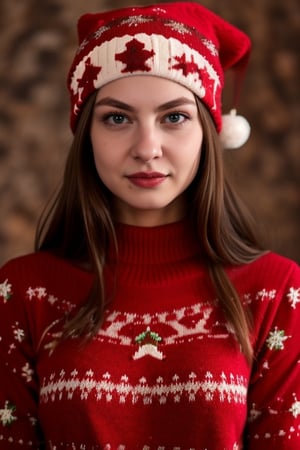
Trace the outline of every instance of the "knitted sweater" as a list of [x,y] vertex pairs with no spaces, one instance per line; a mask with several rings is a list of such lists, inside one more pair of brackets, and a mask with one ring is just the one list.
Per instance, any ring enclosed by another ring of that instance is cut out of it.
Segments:
[[117,230],[120,247],[118,264],[110,254],[105,272],[108,301],[103,326],[95,337],[84,345],[77,337],[54,346],[60,335],[66,312],[74,312],[83,304],[92,284],[92,274],[50,253],[42,252],[18,258],[6,264],[0,271],[0,449],[5,450],[31,449],[110,450],[284,450],[300,449],[300,367],[299,360],[300,338],[300,271],[296,264],[275,254],[268,253],[250,264],[239,267],[228,267],[227,271],[239,294],[242,303],[252,311],[255,361],[250,369],[241,351],[232,329],[226,321],[201,257],[201,250],[184,222],[152,228],[142,228],[120,225]]

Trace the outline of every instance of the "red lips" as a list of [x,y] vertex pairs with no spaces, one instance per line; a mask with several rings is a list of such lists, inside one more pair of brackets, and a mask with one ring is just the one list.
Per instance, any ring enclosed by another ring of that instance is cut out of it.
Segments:
[[131,182],[133,184],[136,186],[144,188],[151,188],[155,187],[159,185],[165,181],[168,175],[158,172],[138,172],[127,176],[127,177]]

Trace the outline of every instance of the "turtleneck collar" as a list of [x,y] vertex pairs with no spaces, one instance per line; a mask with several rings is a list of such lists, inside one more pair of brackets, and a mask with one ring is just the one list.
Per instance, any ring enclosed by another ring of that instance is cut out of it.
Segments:
[[[200,245],[197,241],[193,228],[189,220],[184,220],[174,223],[152,227],[143,227],[121,224],[116,224],[116,232],[118,244],[118,261],[123,263],[134,264],[159,264],[178,261],[190,258],[200,253]],[[110,258],[114,259],[114,252],[110,252]]]

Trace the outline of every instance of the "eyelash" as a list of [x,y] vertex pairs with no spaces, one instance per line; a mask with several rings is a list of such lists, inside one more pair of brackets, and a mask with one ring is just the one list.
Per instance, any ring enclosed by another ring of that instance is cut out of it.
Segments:
[[121,125],[125,122],[119,123],[114,123],[116,122],[111,123],[110,120],[111,118],[112,120],[118,117],[121,117],[127,119],[128,122],[130,122],[130,120],[128,116],[121,112],[116,112],[118,111],[114,112],[108,113],[104,115],[102,121],[108,125],[112,126],[116,126]]
[[[111,112],[104,115],[102,119],[103,122],[109,126],[120,126],[124,124],[125,123],[130,123],[132,122],[130,118],[125,114],[123,112],[115,111],[116,112]],[[190,120],[190,116],[188,114],[180,112],[175,111],[165,115],[163,118],[163,122],[166,121],[172,117],[170,116],[179,116],[183,119],[182,120],[174,122],[170,121],[171,122],[166,122],[174,126],[178,126],[181,125],[188,120]],[[119,117],[126,120],[126,122],[123,121],[118,123],[114,122],[110,122],[117,118],[118,117]]]
[[178,122],[174,122],[170,121],[171,124],[174,125],[180,125],[186,121],[186,120],[190,120],[190,116],[185,113],[179,112],[175,111],[177,112],[173,112],[166,115],[165,118],[171,118],[171,116],[179,116],[184,120],[182,120]]

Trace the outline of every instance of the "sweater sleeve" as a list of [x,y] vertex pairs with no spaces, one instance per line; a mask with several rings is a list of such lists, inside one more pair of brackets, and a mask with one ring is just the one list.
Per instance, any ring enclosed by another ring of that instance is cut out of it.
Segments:
[[17,264],[9,262],[0,271],[0,446],[1,450],[34,449],[42,449],[42,440],[37,419],[38,413],[38,381],[36,376],[35,365],[36,360],[27,319],[25,299],[26,292],[21,291],[20,275]]
[[249,412],[245,446],[245,450],[264,450],[268,448],[274,450],[296,450],[300,448],[300,270],[296,264],[292,263],[274,274],[280,277],[275,282],[281,286],[270,296],[268,308],[261,313],[255,326],[259,328],[259,338],[250,382],[248,398]]

